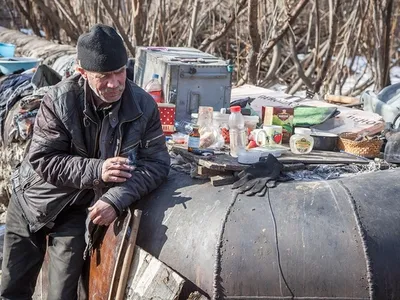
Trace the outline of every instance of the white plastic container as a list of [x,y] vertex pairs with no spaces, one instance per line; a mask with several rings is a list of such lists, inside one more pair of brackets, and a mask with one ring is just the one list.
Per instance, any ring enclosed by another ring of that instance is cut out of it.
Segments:
[[295,132],[295,134],[290,137],[290,148],[292,153],[297,154],[307,154],[311,152],[313,148],[314,142],[313,136],[312,138],[311,135],[311,130],[308,128],[295,128],[294,134]]
[[279,157],[287,150],[283,148],[277,147],[276,148],[272,147],[265,148],[257,147],[258,148],[254,148],[247,150],[240,150],[238,154],[238,162],[242,164],[251,164],[255,163],[259,161],[261,157],[266,157],[270,154],[271,154],[276,157]]
[[[230,114],[223,114],[219,112],[214,111],[213,114],[213,121],[216,126],[223,126],[228,124]],[[259,123],[260,119],[258,116],[250,116],[244,115],[245,127],[249,129],[250,131],[256,128],[257,124]],[[198,113],[192,113],[191,115],[191,119],[193,123],[197,123],[198,117]]]
[[231,109],[231,114],[229,115],[229,119],[228,123],[229,127],[230,147],[230,155],[234,157],[238,157],[238,153],[243,150],[244,150],[246,145],[247,139],[245,125],[244,117],[241,113],[241,106],[232,106]]

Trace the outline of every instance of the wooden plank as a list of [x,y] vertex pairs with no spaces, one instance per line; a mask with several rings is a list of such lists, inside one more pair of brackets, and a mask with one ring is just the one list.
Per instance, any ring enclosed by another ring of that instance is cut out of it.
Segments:
[[127,210],[127,214],[123,217],[119,218],[106,228],[105,234],[99,246],[93,249],[93,253],[90,257],[89,280],[88,289],[88,300],[103,300],[108,299],[115,294],[117,286],[116,278],[119,273],[127,245],[127,235],[132,215],[130,210]]
[[198,174],[200,175],[204,175],[212,177],[213,176],[219,176],[217,175],[224,176],[228,176],[233,174],[233,172],[231,171],[224,171],[214,170],[207,168],[203,166],[198,166],[197,171]]
[[220,186],[224,185],[231,184],[236,180],[235,176],[231,175],[224,175],[226,176],[220,175],[216,175],[218,176],[214,176],[210,177],[211,183],[214,186]]
[[361,104],[360,99],[353,97],[338,95],[326,95],[325,98],[326,101],[330,103],[334,103],[349,104],[353,105],[356,104],[356,105]]
[[185,280],[170,268],[138,246],[135,247],[134,256],[129,277],[127,282],[127,286],[124,299],[129,300],[161,299],[166,300],[173,300],[177,299],[182,289]]
[[296,155],[289,153],[285,154],[278,158],[279,161],[283,163],[293,163],[316,164],[350,164],[354,163],[359,164],[368,164],[371,160],[347,153],[327,151],[314,150],[308,154]]
[[[346,153],[326,151],[314,150],[310,154],[296,155],[289,152],[285,153],[277,159],[285,164],[301,163],[306,164],[350,164],[354,163],[359,164],[368,164],[371,160]],[[238,163],[237,159],[227,154],[218,154],[213,156],[205,157],[199,156],[189,152],[183,146],[173,146],[172,151],[183,156],[199,165],[207,168],[211,170],[224,171],[240,171],[248,167],[248,165]]]
[[133,219],[130,232],[129,234],[129,238],[127,247],[126,252],[124,256],[123,262],[119,276],[117,289],[115,298],[113,297],[108,299],[124,300],[124,292],[126,288],[127,281],[131,266],[133,258],[136,241],[137,236],[142,212],[141,210],[135,209],[133,213]]

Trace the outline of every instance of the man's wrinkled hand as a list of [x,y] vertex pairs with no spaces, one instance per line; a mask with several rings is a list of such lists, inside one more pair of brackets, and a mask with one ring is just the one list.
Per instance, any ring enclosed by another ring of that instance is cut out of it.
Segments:
[[130,172],[134,170],[133,166],[129,165],[129,159],[122,157],[114,157],[108,159],[103,163],[102,170],[102,180],[105,182],[109,182],[120,183],[125,181],[133,175]]
[[94,205],[88,208],[89,210],[89,217],[91,221],[95,224],[108,226],[109,225],[117,218],[117,214],[113,207],[109,204],[108,203],[101,200],[98,200]]

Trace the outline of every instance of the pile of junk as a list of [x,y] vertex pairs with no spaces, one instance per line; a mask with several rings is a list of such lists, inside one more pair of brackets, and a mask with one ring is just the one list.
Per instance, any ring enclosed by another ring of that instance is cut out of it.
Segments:
[[386,140],[384,151],[384,159],[388,162],[398,164],[400,163],[400,83],[396,83],[386,87],[376,94],[372,91],[367,91],[362,94],[360,100],[363,105],[363,110],[371,112],[381,115],[385,122],[385,127],[383,134]]
[[[233,68],[230,61],[225,61],[209,54],[190,48],[158,47],[138,47],[134,67],[134,81],[153,95],[159,106],[161,120],[169,145],[180,145],[196,155],[207,156],[224,153],[240,164],[248,165],[256,162],[270,154],[281,158],[297,156],[296,161],[307,160],[306,156],[332,156],[332,152],[340,153],[344,158],[351,156],[366,160],[383,159],[386,143],[384,119],[377,113],[346,106],[337,105],[332,101],[321,101],[308,97],[302,98],[250,85],[233,88],[231,80]],[[357,105],[359,106],[363,104],[357,99]],[[333,100],[338,97],[328,97]],[[320,162],[314,158],[314,163]]]

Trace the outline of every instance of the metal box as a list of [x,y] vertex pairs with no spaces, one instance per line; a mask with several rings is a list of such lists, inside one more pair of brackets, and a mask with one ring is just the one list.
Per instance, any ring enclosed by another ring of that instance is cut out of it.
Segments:
[[158,74],[162,84],[164,97],[166,103],[171,103],[176,105],[176,121],[190,120],[192,113],[198,113],[198,106],[211,106],[216,111],[224,107],[229,107],[231,92],[231,75],[227,61],[222,60],[214,56],[193,48],[169,47],[138,47],[136,53],[134,72],[134,81],[143,89],[154,73]]

